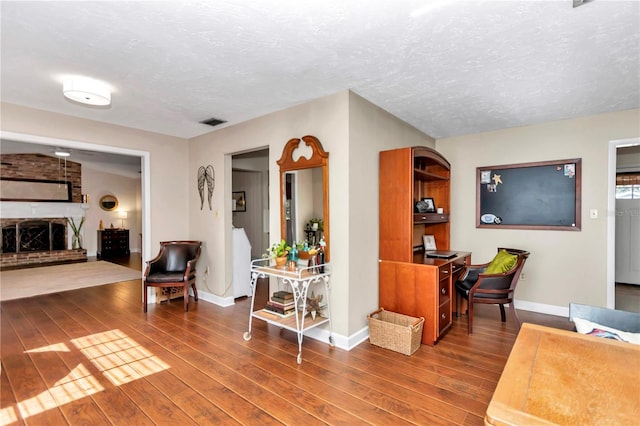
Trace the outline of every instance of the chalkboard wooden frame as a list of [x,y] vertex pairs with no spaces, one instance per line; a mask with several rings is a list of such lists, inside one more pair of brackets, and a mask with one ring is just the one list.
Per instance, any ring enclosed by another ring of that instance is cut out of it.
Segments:
[[581,231],[581,158],[481,167],[476,168],[476,228],[499,229],[526,229],[576,231]]

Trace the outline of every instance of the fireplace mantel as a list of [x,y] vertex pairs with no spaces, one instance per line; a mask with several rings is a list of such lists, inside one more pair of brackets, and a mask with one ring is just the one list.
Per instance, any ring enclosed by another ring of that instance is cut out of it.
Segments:
[[78,218],[83,216],[85,212],[89,207],[89,204],[81,203],[47,202],[3,202],[0,205],[0,217],[5,218],[46,218],[67,217]]

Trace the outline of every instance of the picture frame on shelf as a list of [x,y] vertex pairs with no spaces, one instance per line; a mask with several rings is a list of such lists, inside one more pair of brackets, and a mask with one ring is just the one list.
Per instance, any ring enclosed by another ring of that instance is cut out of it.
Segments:
[[423,238],[423,243],[425,251],[436,250],[437,250],[437,248],[435,239],[434,235],[423,235],[422,240]]
[[426,206],[426,212],[429,213],[434,213],[436,212],[435,203],[433,198],[424,198],[421,200],[423,200]]

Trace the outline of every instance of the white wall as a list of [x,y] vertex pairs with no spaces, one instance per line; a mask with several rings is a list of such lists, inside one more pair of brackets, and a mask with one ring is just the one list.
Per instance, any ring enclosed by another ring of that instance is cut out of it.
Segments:
[[[472,262],[478,263],[490,260],[494,256],[497,245],[527,249],[532,253],[525,266],[526,279],[520,282],[516,291],[516,306],[551,313],[564,312],[570,302],[607,306],[607,218],[615,213],[608,210],[608,157],[609,141],[637,137],[640,133],[639,110],[625,111],[497,131],[437,140],[436,147],[451,163],[451,245],[453,249],[472,251]],[[476,167],[561,159],[582,158],[582,231],[510,230],[480,229],[475,228],[476,178]],[[589,209],[598,209],[599,219],[589,219]]]

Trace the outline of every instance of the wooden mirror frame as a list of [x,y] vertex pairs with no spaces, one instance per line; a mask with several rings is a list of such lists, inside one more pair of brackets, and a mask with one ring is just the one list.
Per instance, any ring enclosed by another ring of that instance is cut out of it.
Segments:
[[[328,262],[330,258],[329,205],[329,172],[328,161],[329,153],[324,150],[320,141],[315,136],[307,135],[301,139],[295,138],[289,140],[283,148],[282,157],[276,162],[280,167],[280,193],[281,235],[283,239],[287,240],[285,205],[286,194],[285,183],[285,172],[321,167],[323,180],[323,211],[325,252],[325,261]],[[301,140],[305,142],[312,150],[312,156],[308,159],[302,156],[295,162],[293,158],[293,153],[300,145]]]
[[[119,203],[117,198],[113,195],[105,195],[100,198],[99,204],[102,210],[109,211],[115,211],[117,208]],[[106,207],[104,203],[106,202],[115,203],[112,207]]]

